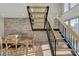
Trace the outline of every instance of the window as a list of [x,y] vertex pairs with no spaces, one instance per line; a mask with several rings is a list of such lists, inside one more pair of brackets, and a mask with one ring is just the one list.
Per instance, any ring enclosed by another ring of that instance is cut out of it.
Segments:
[[78,25],[78,18],[74,18],[76,19],[71,19],[70,22],[70,26],[73,30],[74,31],[78,34],[79,34],[78,27],[79,23]]
[[77,5],[79,4],[77,3],[70,3],[70,8],[72,8]]
[[64,12],[68,11],[73,7],[79,4],[79,3],[64,3]]
[[64,5],[64,12],[68,11],[69,9],[69,5],[70,4],[66,3]]

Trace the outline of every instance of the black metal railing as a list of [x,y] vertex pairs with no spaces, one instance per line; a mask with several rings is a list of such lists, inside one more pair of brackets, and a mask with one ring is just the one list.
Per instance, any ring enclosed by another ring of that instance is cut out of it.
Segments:
[[46,26],[47,19],[49,8],[49,6],[47,6],[47,12],[45,18],[44,28],[45,30],[45,24]]
[[32,16],[30,12],[30,8],[31,7],[27,6],[28,15],[30,20],[31,28],[33,31],[32,22],[31,16],[32,18]]
[[56,56],[56,39],[54,35],[51,27],[48,21],[47,20],[46,25],[47,32],[48,40],[49,44],[52,56]]

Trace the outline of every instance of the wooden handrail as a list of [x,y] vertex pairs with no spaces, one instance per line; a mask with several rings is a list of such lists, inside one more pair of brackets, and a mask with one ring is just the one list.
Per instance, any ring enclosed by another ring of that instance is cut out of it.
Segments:
[[64,19],[63,21],[60,17],[56,16],[55,18],[54,16],[54,20],[58,20],[66,29],[73,37],[75,37],[76,40],[79,40],[79,35],[74,32],[69,26],[64,23]]

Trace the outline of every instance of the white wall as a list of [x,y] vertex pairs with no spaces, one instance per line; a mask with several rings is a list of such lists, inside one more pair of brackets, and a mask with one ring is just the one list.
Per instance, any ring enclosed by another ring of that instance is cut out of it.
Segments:
[[64,13],[63,12],[62,18],[65,20],[73,18],[79,16],[79,5],[76,6],[71,9],[71,10]]
[[28,17],[27,8],[28,4],[30,6],[37,5],[39,5],[44,6],[42,5],[46,6],[49,6],[49,18],[55,15],[60,11],[61,11],[60,5],[62,4],[58,3],[57,4],[55,3],[3,3],[1,4],[0,5],[0,14],[4,17],[19,17],[23,18],[24,17]]
[[0,36],[4,36],[4,20],[2,16],[0,16]]
[[36,4],[30,3],[31,4],[23,3],[0,3],[0,15],[1,15],[3,16],[1,17],[0,18],[0,36],[4,35],[4,20],[2,17],[14,17],[15,18],[16,17],[20,18],[24,18],[28,17],[27,6],[39,5],[44,6],[42,5],[46,6],[49,6],[48,19],[50,22],[52,26],[53,24],[53,18],[54,16],[62,14],[61,10],[62,12],[62,8],[61,8],[63,5],[59,3],[34,3]]
[[15,17],[24,18],[28,17],[27,6],[35,6],[33,5],[38,6],[36,5],[45,6],[49,6],[48,19],[48,21],[49,19],[52,24],[53,22],[53,18],[54,16],[62,14],[61,10],[62,12],[62,8],[60,7],[64,6],[60,3],[3,3],[1,4],[0,5],[0,14],[4,17]]
[[27,13],[26,14],[27,8],[26,10],[26,5],[22,3],[23,4],[19,3],[21,4],[17,3],[0,3],[0,14],[4,17],[26,17]]
[[58,16],[56,15],[61,16],[63,12],[62,13],[63,9],[62,6],[63,8],[63,4],[61,3],[53,3],[53,6],[50,7],[49,16],[48,14],[48,19],[52,27],[53,27],[54,22],[53,21],[53,17]]
[[27,4],[29,3],[24,4],[26,3],[3,3],[1,4],[0,5],[0,12],[3,17],[22,17],[20,18],[24,17],[28,17],[27,6],[30,5],[28,6],[39,5],[43,5],[41,6],[45,5],[43,6],[48,6],[52,7],[53,4],[49,4],[45,3],[47,4],[41,3],[37,4],[39,3],[32,4],[34,3]]

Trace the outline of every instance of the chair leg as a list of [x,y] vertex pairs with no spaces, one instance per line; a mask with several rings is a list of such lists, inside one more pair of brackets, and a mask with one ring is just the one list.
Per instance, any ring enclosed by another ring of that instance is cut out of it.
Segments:
[[0,43],[1,48],[0,46],[0,49],[1,53],[0,51],[2,57],[3,54],[2,47],[2,40]]
[[28,41],[26,44],[26,49],[25,47],[26,52],[25,50],[25,55],[28,56]]
[[17,55],[17,44],[15,45],[16,47],[16,57]]
[[8,44],[6,42],[6,56],[8,56]]
[[35,55],[36,55],[36,51],[34,45],[33,46],[33,50],[32,50],[34,54]]
[[24,51],[25,51],[24,56],[26,56],[26,45]]

